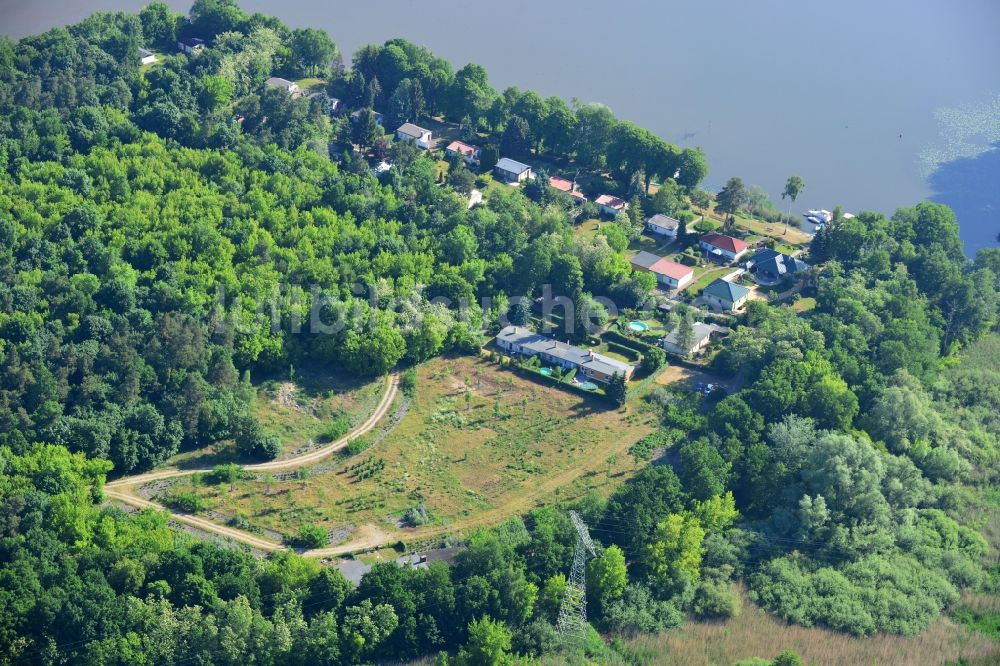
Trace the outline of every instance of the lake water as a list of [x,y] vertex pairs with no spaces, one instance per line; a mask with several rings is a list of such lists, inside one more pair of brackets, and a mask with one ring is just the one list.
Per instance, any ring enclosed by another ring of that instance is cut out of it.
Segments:
[[[486,3],[463,0],[384,0],[374,3],[242,0],[244,9],[277,15],[291,27],[324,27],[347,54],[361,45],[400,36],[425,45],[457,66],[473,60],[488,68],[494,88],[516,85],[552,95],[606,103],[617,113],[678,144],[703,146],[711,164],[707,188],[716,189],[731,175],[765,188],[777,200],[788,175],[801,174],[807,185],[795,208],[873,209],[888,212],[930,197],[952,205],[958,212],[969,251],[997,243],[1000,221],[1000,7],[998,0],[840,0],[836,2],[789,0],[622,0],[586,4],[564,0],[512,0]],[[0,0],[0,32],[17,37],[78,20],[95,10],[139,9],[145,0]],[[177,10],[187,10],[189,2],[170,1]]]

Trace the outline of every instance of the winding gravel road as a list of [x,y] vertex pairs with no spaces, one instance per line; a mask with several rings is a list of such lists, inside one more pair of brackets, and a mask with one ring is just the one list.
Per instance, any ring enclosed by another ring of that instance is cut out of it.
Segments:
[[[158,503],[138,496],[135,491],[136,487],[154,481],[187,476],[212,471],[211,466],[186,469],[168,468],[142,474],[120,478],[106,484],[105,491],[107,498],[141,509],[151,509],[168,512],[173,520],[205,532],[216,534],[266,552],[288,549],[285,545],[246,531],[223,525],[191,514],[175,513]],[[254,472],[287,471],[320,461],[343,448],[352,440],[373,430],[388,412],[398,392],[398,376],[394,373],[387,376],[385,392],[374,411],[366,421],[339,439],[322,447],[291,458],[241,466],[244,471]],[[385,545],[394,539],[380,532],[369,530],[359,538],[337,546],[306,551],[305,556],[322,557],[340,555]]]

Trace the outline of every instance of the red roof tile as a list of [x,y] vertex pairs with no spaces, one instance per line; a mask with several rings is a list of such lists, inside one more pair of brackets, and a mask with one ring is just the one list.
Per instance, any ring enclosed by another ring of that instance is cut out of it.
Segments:
[[729,236],[712,232],[701,237],[701,241],[720,249],[734,254],[738,254],[748,249],[748,245],[744,242]]
[[648,268],[652,272],[664,275],[678,281],[693,273],[693,268],[667,259],[661,259]]
[[479,149],[475,146],[456,140],[449,144],[446,149],[449,152],[456,152],[468,157],[474,157],[475,154]]

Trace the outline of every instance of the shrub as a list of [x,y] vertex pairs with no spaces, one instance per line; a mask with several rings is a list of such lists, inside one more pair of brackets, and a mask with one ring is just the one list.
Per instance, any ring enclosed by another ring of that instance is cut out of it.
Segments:
[[334,441],[340,438],[350,430],[350,423],[348,419],[345,415],[341,415],[326,427],[316,439],[321,443],[326,443]]
[[723,619],[737,616],[740,611],[740,599],[729,582],[725,581],[704,580],[699,583],[696,589],[692,606],[692,613],[701,618],[719,618]]
[[402,519],[403,524],[408,527],[416,527],[427,524],[431,521],[431,515],[424,504],[420,503],[406,511]]
[[664,350],[659,348],[652,348],[643,355],[641,363],[641,368],[644,373],[651,374],[663,366],[666,360],[666,355]]
[[301,528],[297,535],[290,539],[291,545],[302,548],[318,548],[326,545],[328,538],[327,532],[323,528],[313,525],[306,525]]
[[208,476],[209,480],[214,483],[232,483],[239,479],[243,478],[243,471],[239,466],[233,463],[219,465],[215,466]]
[[415,369],[411,368],[405,371],[402,375],[400,383],[401,388],[405,394],[411,396],[415,393],[417,386],[417,377]]
[[357,437],[348,443],[343,450],[343,456],[348,457],[353,456],[361,453],[368,449],[372,444],[371,438],[366,437]]
[[185,513],[196,513],[204,509],[204,503],[201,498],[191,493],[180,492],[167,496],[163,501],[166,506],[175,510]]

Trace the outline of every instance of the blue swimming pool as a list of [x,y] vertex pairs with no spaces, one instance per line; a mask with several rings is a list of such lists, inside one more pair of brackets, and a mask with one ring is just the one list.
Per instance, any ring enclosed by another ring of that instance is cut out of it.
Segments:
[[648,324],[642,321],[630,321],[628,325],[631,330],[638,332],[644,332],[650,328]]
[[553,373],[553,369],[548,367],[544,367],[539,369],[540,374],[547,376],[551,376]]

